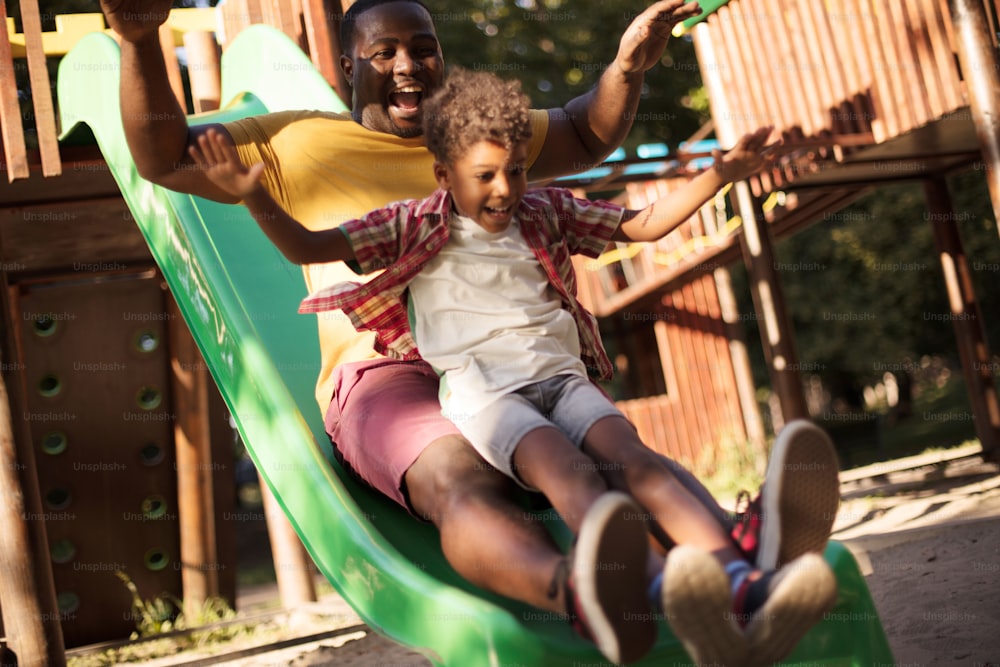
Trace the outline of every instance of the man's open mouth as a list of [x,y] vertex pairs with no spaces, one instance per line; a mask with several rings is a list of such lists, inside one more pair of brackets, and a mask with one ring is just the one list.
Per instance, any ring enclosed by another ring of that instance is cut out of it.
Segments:
[[424,91],[423,86],[413,85],[407,85],[399,88],[389,94],[389,104],[405,112],[416,112],[423,97]]

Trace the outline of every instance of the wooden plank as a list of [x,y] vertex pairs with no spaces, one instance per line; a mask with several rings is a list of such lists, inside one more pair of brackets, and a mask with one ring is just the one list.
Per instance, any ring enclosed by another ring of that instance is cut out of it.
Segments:
[[[6,83],[13,81],[15,70],[10,43],[6,33],[0,40],[0,72],[5,83],[0,84],[0,140],[2,140],[4,151],[4,167],[7,172],[7,182],[28,178],[30,173],[27,156],[20,105],[16,86]],[[9,20],[6,16],[5,3],[0,2],[0,17],[6,25]]]
[[344,10],[336,0],[301,0],[303,18],[308,51],[315,66],[334,89],[343,102],[350,108],[352,101],[352,93],[339,63],[342,52],[338,30]]
[[695,412],[699,445],[704,448],[712,441],[711,432],[711,406],[706,393],[705,371],[708,362],[704,354],[703,333],[700,324],[693,281],[688,281],[682,288],[685,306],[681,315],[681,323],[684,328],[685,352],[690,361],[690,390]]
[[148,247],[133,220],[123,200],[116,198],[86,200],[73,204],[65,202],[0,209],[0,248],[2,252],[2,268],[10,273],[31,274],[56,271],[82,271],[88,273],[98,269],[106,271],[126,270],[153,264]]
[[62,172],[57,136],[55,116],[45,52],[42,42],[42,30],[41,19],[37,0],[21,0],[20,6],[27,56],[28,67],[35,118],[35,127],[42,164],[43,175],[47,177],[58,176]]
[[708,316],[708,309],[705,292],[705,279],[711,276],[697,276],[689,282],[693,299],[692,305],[694,309],[692,320],[694,327],[692,333],[698,372],[698,388],[705,406],[705,421],[707,428],[703,436],[712,447],[712,455],[717,460],[719,455],[716,447],[720,439],[723,416],[721,411],[715,371],[718,361],[715,356],[714,334],[711,330],[712,326]]
[[188,73],[194,114],[218,109],[220,105],[221,91],[221,78],[219,52],[214,33],[202,31],[193,31],[184,34],[184,44],[186,49],[188,64]]
[[882,113],[877,104],[870,46],[865,38],[862,23],[865,18],[858,0],[841,0],[839,5],[841,20],[834,22],[836,41],[852,48],[842,50],[850,52],[849,62],[854,66],[847,68],[848,85],[854,92],[853,102],[855,111],[859,117],[855,127],[860,131],[872,133],[876,141],[883,141],[886,137],[885,121]]
[[926,28],[931,50],[941,82],[941,92],[945,112],[953,111],[964,105],[962,93],[962,83],[955,60],[954,55],[948,42],[948,33],[950,22],[950,16],[942,16],[940,3],[936,0],[922,0]]
[[906,65],[905,54],[901,52],[897,32],[902,28],[895,19],[893,8],[896,0],[875,0],[875,19],[877,23],[878,35],[885,58],[883,65],[892,95],[889,102],[896,108],[900,123],[898,133],[905,133],[919,124],[915,106],[916,100],[912,99],[906,77],[903,73],[903,69]]
[[800,120],[805,136],[810,137],[818,136],[826,126],[826,120],[823,115],[817,83],[813,70],[815,66],[811,60],[811,53],[804,28],[805,17],[797,0],[781,0],[792,45],[792,53],[795,70],[799,73],[800,87],[797,92],[805,101],[803,110],[805,114]]
[[680,298],[680,292],[675,290],[663,296],[662,301],[663,305],[674,310],[678,315],[677,319],[668,323],[666,330],[671,356],[671,366],[674,374],[676,387],[673,397],[675,408],[674,414],[677,418],[677,427],[682,455],[688,461],[696,461],[698,445],[696,429],[692,424],[693,417],[689,389],[690,388],[688,361],[684,354],[682,325],[680,321],[680,309],[678,305]]
[[923,125],[934,118],[930,107],[929,94],[922,76],[914,30],[923,31],[923,27],[915,28],[912,24],[906,6],[912,4],[913,0],[903,2],[889,2],[895,27],[894,34],[900,59],[900,73],[905,81],[907,91],[917,127]]
[[[768,39],[756,39],[758,79],[763,80],[768,79],[772,84],[772,91],[787,91],[792,89],[785,87],[789,71],[783,66],[786,53],[779,35],[785,36],[783,19],[777,9],[766,5],[764,0],[742,0],[742,4],[750,16],[768,17],[766,31],[759,34],[768,34]],[[792,106],[788,102],[792,95],[773,94],[764,96],[770,101],[770,111],[773,116],[772,121],[778,132],[796,124]],[[766,14],[770,11],[775,14]]]
[[[858,131],[851,101],[854,89],[849,87],[847,69],[853,60],[852,49],[835,39],[830,15],[823,0],[812,0],[808,5],[812,11],[812,19],[816,27],[818,47],[823,59],[830,83],[829,98],[829,106],[834,134],[848,134]],[[834,152],[839,155],[840,147],[834,147]]]
[[675,359],[678,352],[672,346],[675,339],[676,322],[668,319],[664,319],[654,322],[654,333],[657,343],[666,386],[666,393],[664,405],[670,420],[669,438],[671,457],[677,460],[685,460],[690,462],[692,449],[689,442],[685,421],[684,412],[681,406],[679,384],[675,367]]
[[169,83],[172,91],[180,106],[187,113],[191,113],[186,101],[182,77],[178,60],[176,54],[172,29],[166,24],[162,24],[159,31],[160,42],[165,64]]
[[671,294],[672,304],[677,314],[676,325],[673,329],[675,334],[675,340],[672,344],[672,349],[679,353],[681,363],[678,367],[678,385],[691,454],[691,460],[697,461],[701,455],[703,439],[702,421],[704,417],[696,388],[697,376],[696,362],[691,347],[691,343],[688,306],[686,302],[685,284]]
[[922,0],[909,0],[902,5],[906,13],[906,18],[911,28],[910,37],[911,45],[918,68],[918,76],[921,81],[931,120],[939,118],[946,112],[945,92],[941,73],[935,63],[929,32],[929,17],[925,14]]
[[884,115],[886,138],[898,136],[906,122],[900,115],[900,107],[895,101],[896,95],[891,84],[887,64],[887,56],[880,31],[878,13],[881,0],[857,0],[865,18],[862,22],[864,30],[864,41],[869,47],[874,85],[873,97],[877,111]]

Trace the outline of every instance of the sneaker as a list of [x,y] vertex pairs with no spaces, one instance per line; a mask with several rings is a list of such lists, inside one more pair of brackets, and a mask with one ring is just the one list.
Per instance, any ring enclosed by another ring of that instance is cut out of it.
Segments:
[[736,525],[731,534],[746,558],[762,571],[774,570],[806,553],[823,551],[829,538],[839,505],[839,464],[833,443],[824,431],[807,420],[796,420],[787,424],[777,437],[771,451],[764,483],[760,494],[751,501],[745,491],[737,501],[748,501],[741,515],[742,521]]
[[669,624],[696,665],[716,665],[743,666],[750,646],[735,617],[729,577],[714,556],[691,545],[678,545],[667,554],[662,592],[664,609]]
[[733,613],[736,618],[746,622],[745,632],[748,643],[748,650],[745,664],[749,667],[761,667],[774,664],[786,658],[810,629],[835,605],[837,598],[837,582],[831,569],[820,555],[809,552],[779,570],[766,574],[764,578],[754,582],[746,582],[737,594]]
[[646,597],[646,572],[648,549],[646,526],[641,509],[626,494],[608,491],[587,511],[570,557],[571,571],[565,583],[565,598],[570,621],[577,633],[595,643],[603,655],[612,663],[625,664],[638,660],[652,648],[657,636],[657,627]]

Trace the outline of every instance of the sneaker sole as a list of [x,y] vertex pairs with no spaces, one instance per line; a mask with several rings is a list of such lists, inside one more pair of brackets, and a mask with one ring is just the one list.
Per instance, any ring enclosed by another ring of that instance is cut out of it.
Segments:
[[779,574],[781,578],[763,607],[754,614],[746,629],[746,634],[749,641],[749,650],[746,664],[751,667],[761,667],[774,664],[787,657],[805,635],[837,602],[837,584],[833,571],[818,554],[806,554],[782,569]]
[[732,598],[729,577],[714,556],[690,545],[678,545],[669,552],[664,574],[663,591],[663,606],[669,623],[696,665],[718,665],[743,666],[748,652],[748,644],[738,625],[732,609]]
[[[591,635],[603,655],[612,662],[624,664],[638,660],[652,648],[657,636],[657,627],[646,596],[646,571],[649,546],[642,511],[626,494],[610,492],[603,495],[588,511],[580,530],[575,549],[574,571],[578,600],[583,609]],[[601,576],[587,576],[594,572]]]
[[796,420],[789,423],[778,435],[771,452],[763,488],[760,545],[756,564],[757,568],[766,571],[774,570],[806,553],[823,551],[829,538],[840,501],[838,458],[832,441],[824,431],[807,420]]

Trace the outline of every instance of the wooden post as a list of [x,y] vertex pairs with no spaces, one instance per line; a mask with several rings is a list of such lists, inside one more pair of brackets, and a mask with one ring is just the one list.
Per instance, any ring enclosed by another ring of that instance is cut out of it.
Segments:
[[[19,667],[64,667],[66,663],[64,654],[65,648],[45,526],[45,515],[40,494],[33,449],[23,421],[18,420],[19,430],[14,427],[12,412],[23,400],[23,385],[11,396],[3,378],[0,374],[0,612],[3,616],[3,629],[11,649],[17,654]],[[14,339],[6,273],[0,273],[0,304],[5,340],[0,341],[0,352],[5,360],[13,358],[10,348]]]
[[990,33],[986,10],[983,0],[948,0],[956,33],[956,45],[962,76],[966,84],[972,117],[980,143],[985,167],[985,172],[996,221],[1000,234],[1000,61]]
[[946,183],[942,177],[924,180],[924,190],[933,228],[935,242],[941,261],[949,303],[950,315],[953,323],[965,379],[970,399],[976,431],[982,445],[984,458],[1000,463],[1000,407],[993,375],[993,364],[967,258],[964,252],[956,221],[956,217]]
[[773,388],[779,400],[781,411],[780,422],[774,425],[777,432],[779,425],[797,418],[809,418],[800,376],[797,352],[775,261],[770,230],[758,205],[754,200],[745,181],[733,185],[736,196],[736,205],[742,220],[741,244],[748,273],[753,301],[756,309],[763,348]]
[[12,51],[6,29],[6,10],[4,2],[0,2],[0,21],[4,27],[4,33],[0,37],[0,73],[4,74],[0,88],[0,140],[3,144],[3,165],[7,173],[8,182],[29,177],[30,173],[27,156],[20,106],[16,86],[11,84],[14,80],[14,62],[12,56]]
[[212,490],[213,468],[211,456],[208,391],[211,380],[207,369],[173,298],[168,296],[172,389],[172,396],[175,413],[174,434],[176,457],[180,535],[181,576],[185,613],[192,617],[208,598],[219,595],[218,571],[220,567],[215,546],[215,515]]
[[45,177],[57,176],[62,173],[60,156],[57,138],[55,115],[45,52],[42,41],[42,25],[37,0],[21,0],[20,5],[35,119],[35,124],[43,173]]
[[219,109],[221,94],[221,81],[219,52],[214,33],[203,31],[189,31],[182,36],[187,54],[189,79],[194,113],[202,113]]
[[284,514],[262,476],[258,476],[276,576],[282,607],[291,610],[301,604],[317,600],[313,577],[313,568],[311,559],[290,522]]
[[31,447],[17,447],[6,384],[0,375],[0,598],[2,602],[3,624],[11,647],[18,657],[20,667],[61,667],[65,665],[63,636],[51,568],[44,518]]
[[314,65],[349,109],[352,101],[351,89],[340,65],[340,57],[342,53],[339,37],[339,25],[344,11],[339,0],[302,0],[302,7],[309,54]]

